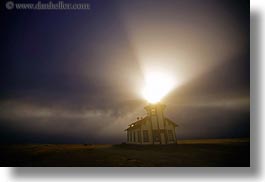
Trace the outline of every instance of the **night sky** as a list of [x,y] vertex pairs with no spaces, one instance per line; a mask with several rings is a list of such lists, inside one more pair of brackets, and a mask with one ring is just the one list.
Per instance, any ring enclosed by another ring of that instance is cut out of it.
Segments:
[[5,10],[5,1],[1,2],[0,29],[1,48],[0,75],[0,143],[120,143],[126,140],[125,128],[139,116],[144,116],[145,112],[143,108],[147,103],[142,97],[140,92],[144,84],[145,73],[153,69],[160,69],[170,73],[178,82],[174,89],[161,101],[168,106],[164,114],[180,126],[176,130],[177,138],[211,138],[250,137],[250,63],[249,20],[250,16],[249,1],[241,0],[99,0],[73,1],[90,3],[91,10]]

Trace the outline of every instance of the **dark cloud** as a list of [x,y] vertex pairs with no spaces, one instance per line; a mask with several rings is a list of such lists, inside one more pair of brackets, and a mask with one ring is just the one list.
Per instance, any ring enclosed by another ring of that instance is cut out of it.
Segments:
[[[61,104],[49,106],[44,104],[22,101],[10,101],[2,102],[0,106],[1,126],[2,142],[17,142],[21,141],[26,142],[35,142],[39,140],[39,142],[49,142],[53,143],[57,141],[66,142],[71,141],[76,143],[81,142],[91,142],[93,143],[98,142],[103,143],[107,141],[110,142],[118,142],[124,134],[124,127],[126,127],[128,122],[135,120],[137,116],[141,113],[140,109],[144,106],[141,101],[132,101],[123,102],[108,108],[87,108],[83,104],[83,108],[77,109],[70,108]],[[26,140],[31,137],[35,138],[31,140]],[[21,135],[21,138],[16,136]],[[50,137],[53,136],[54,140]]]
[[250,74],[249,47],[245,49],[245,54],[232,58],[234,59],[224,61],[214,67],[206,72],[196,77],[169,94],[166,100],[168,102],[172,101],[177,102],[201,101],[205,102],[218,99],[221,101],[226,99],[245,98],[249,98],[250,92]]

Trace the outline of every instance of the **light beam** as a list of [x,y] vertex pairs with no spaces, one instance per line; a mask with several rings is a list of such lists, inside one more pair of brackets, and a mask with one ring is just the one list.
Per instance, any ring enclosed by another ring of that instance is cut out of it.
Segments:
[[148,101],[148,102],[153,104],[158,102],[171,91],[174,87],[174,79],[168,74],[164,72],[151,72],[145,75],[145,86],[142,93],[144,98]]

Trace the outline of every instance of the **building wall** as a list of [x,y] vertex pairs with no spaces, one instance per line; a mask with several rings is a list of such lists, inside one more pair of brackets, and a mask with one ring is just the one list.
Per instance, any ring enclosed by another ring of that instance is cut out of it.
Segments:
[[[153,144],[153,140],[152,129],[152,124],[149,119],[148,121],[147,119],[146,123],[145,121],[141,127],[142,137],[142,142],[143,140],[142,144]],[[148,133],[148,141],[145,141],[144,138],[144,131],[147,131]]]
[[[146,120],[148,121],[143,122],[141,126],[137,128],[128,130],[127,133],[129,136],[129,140],[127,140],[127,143],[130,144],[161,144],[159,140],[159,142],[155,142],[153,136],[154,128],[153,128],[151,120]],[[166,141],[162,144],[172,144],[176,143],[176,137],[175,130],[175,126],[171,123],[167,121],[164,122],[164,127],[163,129],[165,137],[164,138]],[[145,141],[144,134],[145,131],[147,131],[148,135],[148,141]],[[138,133],[138,132],[140,132],[140,139]],[[171,138],[170,136],[170,132],[168,131],[171,131]],[[169,140],[170,139],[172,140]]]
[[[176,137],[175,126],[171,123],[167,121],[165,123],[165,131],[167,132],[165,132],[167,136],[168,140],[167,141],[168,144],[171,144],[176,143]],[[173,135],[173,140],[171,140],[173,141],[169,140],[169,134],[168,136],[169,132],[167,131],[171,130]]]

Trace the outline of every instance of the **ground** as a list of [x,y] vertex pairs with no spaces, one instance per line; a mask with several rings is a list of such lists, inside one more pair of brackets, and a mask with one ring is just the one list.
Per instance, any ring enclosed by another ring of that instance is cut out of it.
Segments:
[[250,150],[249,139],[228,139],[224,140],[190,140],[180,141],[175,145],[171,145],[155,146],[151,145],[145,146],[121,144],[117,145],[113,145],[71,144],[27,144],[5,145],[0,145],[0,166],[84,166],[118,166],[126,166],[130,167],[137,166],[148,166],[152,167],[161,166],[183,167],[190,166],[204,166],[202,167],[211,166],[215,167],[232,166],[236,166],[245,167],[250,166]]

